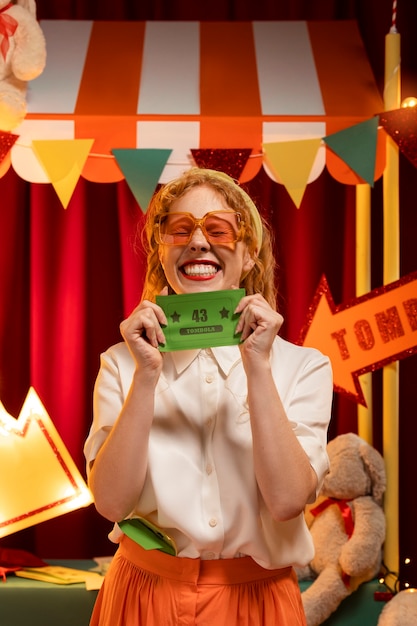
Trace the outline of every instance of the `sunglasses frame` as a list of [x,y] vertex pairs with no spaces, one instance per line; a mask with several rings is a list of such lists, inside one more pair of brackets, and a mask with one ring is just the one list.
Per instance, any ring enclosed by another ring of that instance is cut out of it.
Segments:
[[[192,238],[197,227],[201,229],[207,241],[212,245],[225,245],[240,242],[243,236],[245,223],[242,214],[239,212],[231,209],[227,210],[212,211],[207,213],[201,218],[196,218],[192,213],[186,212],[163,213],[158,216],[158,221],[154,224],[155,238],[158,244],[161,245],[175,246],[180,245],[188,245]],[[232,214],[236,215],[238,229],[236,233],[236,238],[231,241],[225,242],[217,242],[212,240],[205,228],[205,222],[208,217],[221,214]],[[182,241],[178,243],[169,243],[162,240],[160,229],[161,221],[168,215],[186,216],[192,219],[194,225],[187,241]]]

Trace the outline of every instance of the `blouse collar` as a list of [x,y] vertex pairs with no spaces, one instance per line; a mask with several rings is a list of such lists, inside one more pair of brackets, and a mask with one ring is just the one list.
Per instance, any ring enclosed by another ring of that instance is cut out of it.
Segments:
[[183,350],[172,352],[170,354],[178,374],[182,373],[194,360],[200,353],[204,350],[207,354],[211,354],[218,364],[223,373],[227,376],[230,372],[232,368],[241,358],[239,347],[236,345],[231,346],[226,346],[210,348],[200,350]]

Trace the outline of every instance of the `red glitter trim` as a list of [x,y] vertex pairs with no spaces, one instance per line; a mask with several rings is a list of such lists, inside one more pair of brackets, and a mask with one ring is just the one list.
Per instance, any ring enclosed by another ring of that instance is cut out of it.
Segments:
[[388,133],[398,146],[402,154],[417,168],[417,107],[405,107],[403,108],[387,111],[379,115],[379,121],[384,130]]
[[79,488],[78,491],[72,495],[39,508],[16,517],[1,523],[0,524],[0,528],[4,528],[10,525],[33,516],[60,506],[63,504],[70,502],[75,499],[80,495],[81,491]]
[[191,149],[192,155],[198,167],[211,169],[226,173],[234,179],[238,181],[252,151],[251,147],[241,149]]
[[0,132],[0,164],[4,160],[18,138],[18,135],[13,134],[9,132]]

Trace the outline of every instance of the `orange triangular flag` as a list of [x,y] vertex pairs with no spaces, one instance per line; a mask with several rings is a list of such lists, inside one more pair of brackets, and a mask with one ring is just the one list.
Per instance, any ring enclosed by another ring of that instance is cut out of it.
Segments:
[[67,140],[33,140],[32,147],[38,159],[55,190],[65,209],[66,209],[70,200],[94,141],[93,139],[71,139]]
[[322,141],[321,137],[312,139],[298,140],[263,144],[266,163],[276,177],[283,183],[297,208],[301,207],[300,206],[317,153]]

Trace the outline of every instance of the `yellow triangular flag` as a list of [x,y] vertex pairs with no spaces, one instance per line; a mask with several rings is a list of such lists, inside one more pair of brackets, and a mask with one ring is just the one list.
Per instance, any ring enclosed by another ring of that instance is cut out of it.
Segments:
[[66,140],[33,140],[32,147],[49,180],[52,184],[61,202],[66,210],[70,200],[94,141],[93,139],[70,139]]
[[266,163],[276,177],[283,183],[297,208],[301,207],[300,206],[317,153],[322,141],[321,137],[311,139],[270,143],[263,144]]

